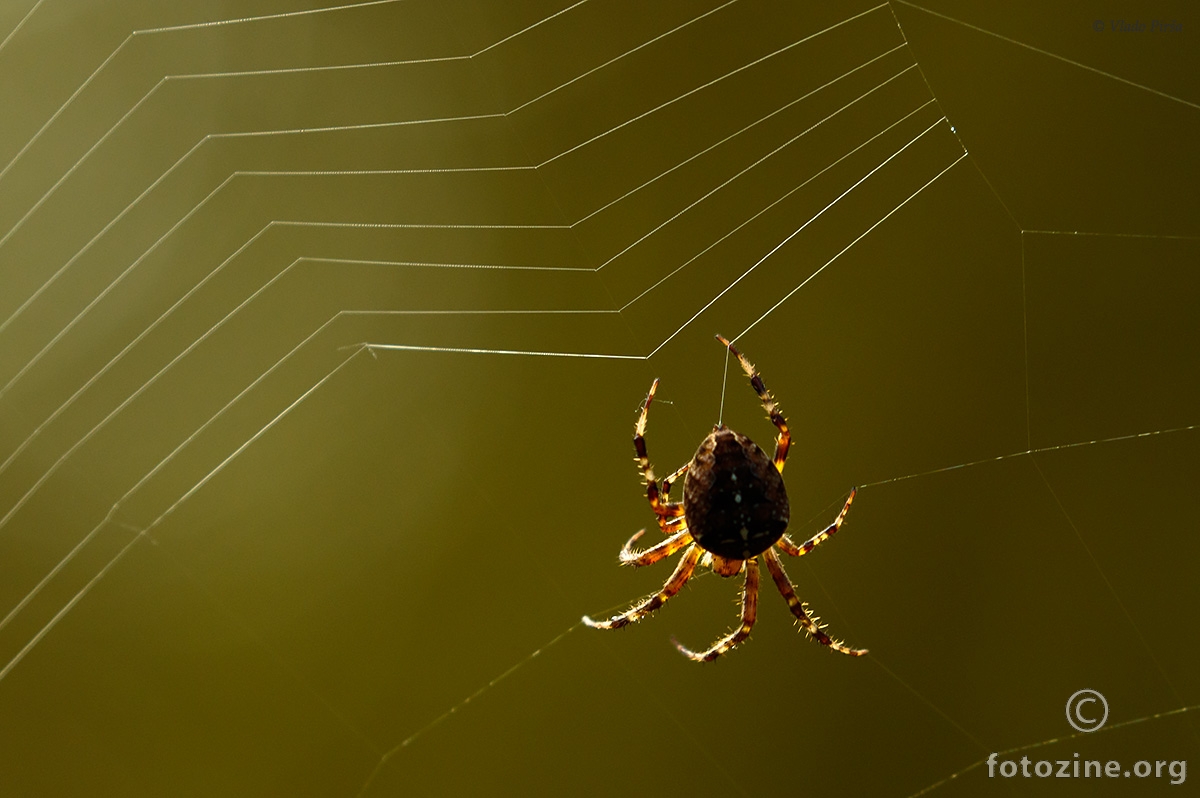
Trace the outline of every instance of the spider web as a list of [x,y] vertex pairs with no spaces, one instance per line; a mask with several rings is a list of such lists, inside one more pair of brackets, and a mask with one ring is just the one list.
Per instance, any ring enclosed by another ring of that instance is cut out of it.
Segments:
[[[1121,33],[1092,24],[1131,17],[1128,6],[1091,13],[864,3],[831,8],[767,2],[490,4],[384,0],[332,7],[295,2],[68,5],[40,0],[0,17],[0,85],[7,122],[0,144],[0,686],[5,786],[14,793],[318,793],[618,792],[724,794],[848,787],[857,795],[1096,789],[1095,783],[989,780],[979,765],[991,751],[1040,750],[1049,758],[1197,760],[1196,610],[1197,341],[1197,73],[1186,13],[1155,6],[1140,18],[1183,22],[1183,32]],[[862,490],[839,538],[790,568],[801,595],[867,660],[828,656],[790,629],[785,607],[766,590],[753,640],[712,668],[682,661],[666,638],[702,647],[733,623],[733,583],[703,577],[652,619],[619,636],[581,630],[577,617],[632,600],[665,580],[668,565],[633,573],[614,568],[616,548],[648,519],[628,457],[633,415],[653,376],[662,379],[647,441],[660,472],[682,464],[717,417],[763,441],[772,433],[750,389],[728,372],[713,332],[736,336],[788,413],[797,438],[787,473],[795,517],[827,522],[853,484]],[[1065,737],[1065,697],[1086,686],[1108,697],[1113,721],[1103,734]]]

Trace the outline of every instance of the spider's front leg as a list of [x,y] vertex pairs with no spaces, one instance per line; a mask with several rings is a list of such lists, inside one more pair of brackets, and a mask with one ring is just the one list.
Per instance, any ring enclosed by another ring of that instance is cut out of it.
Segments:
[[779,429],[773,461],[778,471],[782,472],[790,448],[791,436],[787,423],[775,400],[766,387],[753,364],[729,341],[719,334],[715,337],[737,357],[752,386],[757,394],[772,423]]
[[671,537],[645,550],[636,550],[632,547],[645,534],[645,529],[640,530],[631,537],[623,547],[619,555],[619,564],[639,567],[653,564],[673,554],[694,541],[688,531],[684,528],[676,533]]
[[673,639],[672,641],[679,651],[693,661],[706,662],[714,660],[749,637],[756,620],[759,585],[759,572],[757,558],[751,558],[744,562],[746,574],[742,600],[742,622],[740,627],[703,652],[694,652]]
[[[682,504],[666,502],[660,498],[660,490],[648,457],[645,440],[645,434],[648,417],[648,410],[653,400],[659,381],[655,378],[643,405],[635,429],[634,443],[637,461],[646,484],[647,499],[655,513],[660,528],[664,534],[669,536],[676,531],[669,528],[671,524],[677,523],[676,519],[681,519],[683,514]],[[682,473],[682,469],[666,481],[668,489],[670,482]]]
[[679,591],[691,576],[700,559],[703,550],[693,544],[687,550],[673,573],[660,590],[632,607],[623,613],[613,616],[606,621],[597,621],[583,615],[582,621],[592,628],[607,629],[617,629],[639,620],[646,615],[658,609]]
[[869,652],[865,649],[853,649],[827,635],[814,619],[807,614],[803,602],[798,598],[778,556],[773,549],[768,549],[764,554],[767,566],[780,592],[784,597],[790,609],[804,630],[817,642],[841,653],[853,656],[863,656]]

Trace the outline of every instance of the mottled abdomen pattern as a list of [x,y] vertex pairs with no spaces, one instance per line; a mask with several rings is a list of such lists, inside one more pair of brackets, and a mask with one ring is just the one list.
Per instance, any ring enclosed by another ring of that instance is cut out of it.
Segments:
[[701,443],[688,468],[683,494],[684,511],[688,529],[696,544],[715,555],[729,559],[748,559],[765,551],[781,538],[789,524],[789,504],[784,483],[771,458],[750,439],[723,426],[717,428]]

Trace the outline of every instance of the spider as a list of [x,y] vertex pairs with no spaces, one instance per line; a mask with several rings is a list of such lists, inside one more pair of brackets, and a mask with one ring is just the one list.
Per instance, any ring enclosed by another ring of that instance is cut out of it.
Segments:
[[[776,586],[806,633],[817,642],[843,654],[858,657],[868,650],[851,648],[827,635],[797,596],[775,548],[795,557],[805,555],[840,529],[857,491],[853,489],[841,510],[830,526],[800,545],[787,536],[789,504],[781,474],[792,441],[787,423],[754,366],[731,342],[719,335],[715,336],[737,358],[778,432],[773,459],[751,440],[719,423],[700,445],[691,461],[662,481],[660,489],[649,460],[644,439],[648,412],[659,382],[655,379],[641,409],[633,438],[639,467],[647,485],[646,495],[666,539],[643,551],[632,548],[646,530],[640,530],[625,544],[619,555],[620,564],[638,567],[651,565],[683,549],[682,559],[660,590],[622,613],[600,622],[584,615],[583,622],[597,629],[617,629],[639,620],[658,609],[681,590],[698,565],[707,566],[722,577],[731,577],[745,571],[740,627],[701,652],[695,652],[672,640],[678,651],[696,662],[713,661],[748,638],[756,620],[759,582],[758,555],[762,554]],[[682,503],[669,501],[669,489],[681,476],[685,478]]]

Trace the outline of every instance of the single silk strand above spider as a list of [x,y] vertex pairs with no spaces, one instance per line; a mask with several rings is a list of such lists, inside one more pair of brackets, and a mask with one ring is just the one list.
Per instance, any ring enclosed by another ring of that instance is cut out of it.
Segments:
[[[866,649],[852,649],[829,637],[815,619],[809,616],[784,570],[775,548],[794,556],[806,554],[840,529],[855,495],[854,489],[833,524],[799,546],[786,536],[791,508],[781,474],[790,448],[791,436],[786,419],[754,366],[730,341],[716,336],[738,360],[778,433],[773,457],[769,457],[752,440],[718,423],[702,442],[690,461],[660,483],[656,480],[645,442],[649,409],[660,381],[655,379],[639,412],[634,438],[636,460],[646,485],[646,496],[665,539],[641,551],[633,547],[646,530],[635,533],[620,551],[620,564],[638,567],[651,565],[685,549],[677,567],[659,591],[603,622],[584,616],[584,622],[593,628],[614,629],[629,625],[654,612],[680,591],[698,565],[705,565],[724,578],[745,573],[740,625],[705,651],[695,652],[675,642],[679,651],[694,661],[713,661],[747,639],[756,621],[760,578],[757,556],[763,555],[776,586],[802,627],[815,641],[843,654],[862,656]],[[680,478],[684,479],[681,502],[670,501],[670,488]]]

